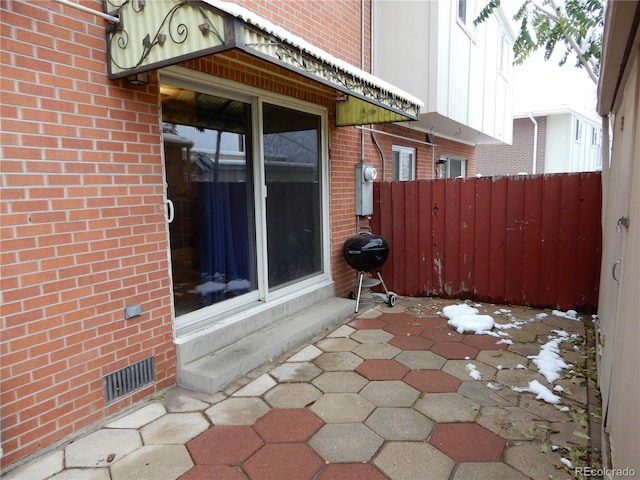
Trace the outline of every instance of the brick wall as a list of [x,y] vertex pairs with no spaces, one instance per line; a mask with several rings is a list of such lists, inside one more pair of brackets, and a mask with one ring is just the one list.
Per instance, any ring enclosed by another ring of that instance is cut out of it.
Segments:
[[[530,118],[514,119],[513,130],[513,145],[493,145],[479,146],[477,151],[478,173],[482,175],[513,175],[523,172],[532,173],[533,162],[534,134],[534,125]],[[545,148],[547,117],[534,117],[538,124],[536,173],[544,173]]]
[[[0,254],[2,322],[0,385],[3,467],[60,440],[175,381],[175,355],[173,342],[168,234],[165,218],[164,185],[157,78],[154,74],[148,87],[107,80],[104,29],[107,22],[48,0],[33,2],[3,0],[0,4],[2,151],[0,213],[2,217]],[[331,266],[338,296],[345,296],[355,275],[342,258],[342,242],[356,230],[354,165],[362,159],[381,168],[381,161],[369,135],[350,127],[335,129],[334,90],[252,58],[249,64],[240,52],[229,52],[214,58],[195,60],[185,65],[208,73],[326,106],[329,113],[329,146]],[[348,62],[360,66],[361,48],[360,2],[295,1],[289,2],[245,1],[250,8]],[[152,355],[156,362],[156,383],[107,406],[103,399],[103,376]],[[431,178],[433,148],[418,145],[418,178]],[[436,138],[435,159],[444,151],[473,159],[471,148]],[[124,307],[140,303],[143,315],[125,321]],[[365,65],[369,57],[369,2],[365,8]],[[392,139],[379,135],[390,168]],[[424,139],[424,134],[408,132],[396,126],[385,126],[392,132]],[[101,0],[82,0],[83,4],[101,11]]]
[[[3,467],[62,438],[157,390],[175,382],[175,357],[172,338],[168,245],[163,200],[163,168],[160,153],[160,128],[156,86],[138,87],[106,80],[104,22],[53,2],[4,1],[0,3],[2,62],[1,240],[2,292],[1,386]],[[106,407],[103,398],[103,376],[152,355],[155,359],[157,383]],[[125,321],[124,307],[141,303],[143,315]],[[83,2],[101,11],[101,1]]]

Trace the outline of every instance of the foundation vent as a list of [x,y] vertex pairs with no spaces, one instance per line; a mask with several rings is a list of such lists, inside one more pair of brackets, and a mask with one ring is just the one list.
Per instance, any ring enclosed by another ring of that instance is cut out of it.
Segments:
[[153,357],[148,358],[110,374],[104,377],[104,397],[107,404],[131,393],[155,381],[155,366]]

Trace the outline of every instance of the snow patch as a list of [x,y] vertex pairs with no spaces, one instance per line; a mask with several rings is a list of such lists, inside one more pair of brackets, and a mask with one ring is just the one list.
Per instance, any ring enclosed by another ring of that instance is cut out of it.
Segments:
[[541,384],[537,380],[529,381],[528,387],[512,387],[512,390],[520,393],[529,392],[534,394],[537,396],[534,398],[543,400],[548,403],[553,404],[557,404],[561,401],[560,397],[552,393],[548,388]]
[[478,334],[487,334],[497,336],[494,332],[490,332],[495,323],[492,317],[488,315],[479,315],[479,310],[466,304],[445,306],[442,311],[445,317],[449,319],[448,324],[455,328],[459,333],[472,332]]

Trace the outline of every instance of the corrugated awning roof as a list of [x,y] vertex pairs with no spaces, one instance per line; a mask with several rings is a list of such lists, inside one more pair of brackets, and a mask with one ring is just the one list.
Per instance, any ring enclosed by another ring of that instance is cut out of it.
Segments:
[[335,57],[241,6],[228,2],[213,0],[194,1],[190,0],[154,0],[150,2],[131,1],[119,6],[114,4],[116,0],[106,0],[105,11],[122,19],[120,23],[107,30],[109,77],[114,80],[171,65],[187,60],[234,49],[240,50],[334,88],[346,95],[336,103],[336,121],[339,126],[394,122],[418,119],[423,104],[420,100],[376,77]]

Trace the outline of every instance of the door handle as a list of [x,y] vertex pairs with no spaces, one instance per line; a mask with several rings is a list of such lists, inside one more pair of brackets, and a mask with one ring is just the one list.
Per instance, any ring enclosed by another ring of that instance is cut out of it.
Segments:
[[172,223],[175,217],[175,211],[173,202],[169,199],[166,200],[167,208],[167,223]]
[[619,267],[621,263],[621,259],[619,259],[613,264],[612,268],[612,272],[611,272],[613,279],[617,282],[619,282],[619,277],[617,277],[618,267]]

